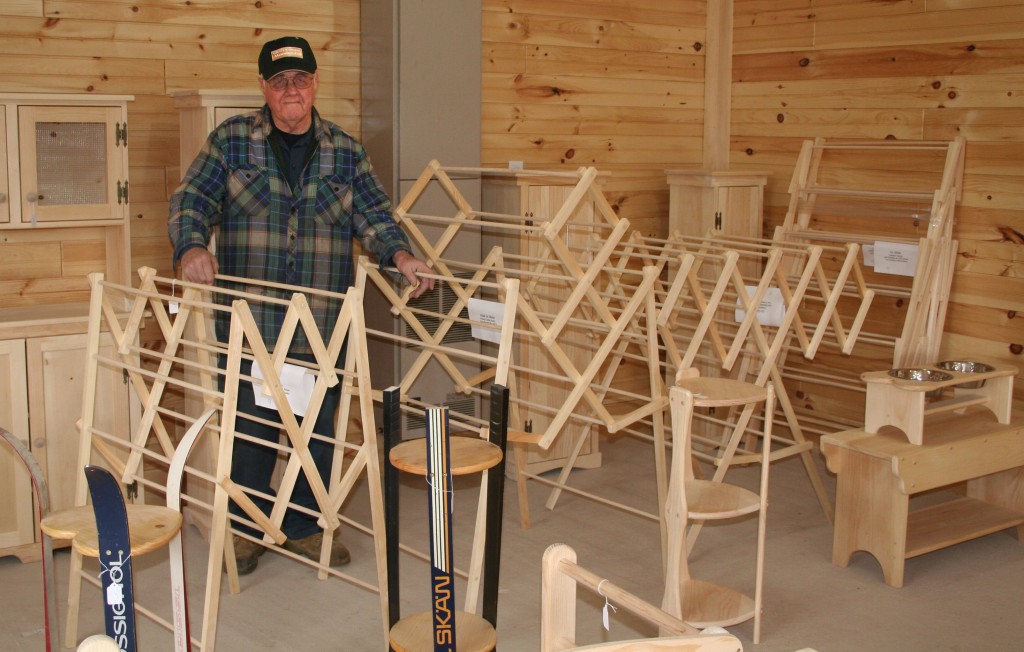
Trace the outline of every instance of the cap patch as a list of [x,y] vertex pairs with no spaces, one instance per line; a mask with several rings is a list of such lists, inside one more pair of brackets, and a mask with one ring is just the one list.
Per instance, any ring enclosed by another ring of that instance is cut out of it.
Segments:
[[289,46],[276,49],[271,52],[271,60],[275,61],[284,57],[293,57],[301,59],[303,58],[303,53],[301,47],[295,47]]

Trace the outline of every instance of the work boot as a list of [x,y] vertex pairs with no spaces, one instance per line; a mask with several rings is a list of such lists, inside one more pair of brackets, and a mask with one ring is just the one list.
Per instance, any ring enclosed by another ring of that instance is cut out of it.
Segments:
[[[302,539],[288,539],[283,543],[282,547],[290,552],[304,556],[319,563],[323,541],[323,532],[319,531]],[[329,566],[334,567],[340,566],[350,563],[350,553],[341,541],[339,537],[335,536],[332,545]]]
[[266,548],[247,539],[235,536],[233,540],[234,553],[236,562],[237,572],[239,576],[247,575],[253,572],[258,564],[259,557],[265,553]]

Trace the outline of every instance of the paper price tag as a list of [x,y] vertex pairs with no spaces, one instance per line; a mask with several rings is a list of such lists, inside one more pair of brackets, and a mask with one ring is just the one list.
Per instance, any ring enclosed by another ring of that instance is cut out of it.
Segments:
[[[282,387],[293,413],[297,416],[304,416],[312,395],[315,382],[315,375],[305,368],[286,363],[282,367],[280,378]],[[256,405],[271,409],[278,409],[269,393],[264,394],[262,381],[265,377],[258,363],[253,361],[251,375],[255,379],[252,385]]]
[[[785,303],[780,289],[772,287],[767,289],[757,311],[757,321],[764,326],[772,326],[776,327],[781,325],[785,314]],[[737,306],[735,312],[735,321],[740,324],[746,317],[746,311],[741,300],[737,297]],[[747,296],[752,296],[757,290],[757,286],[746,286]]]
[[504,304],[480,299],[470,298],[467,306],[470,319],[475,322],[490,325],[496,328],[491,328],[475,324],[471,328],[471,333],[474,338],[495,343],[499,343],[501,339],[501,327],[504,317]]
[[896,243],[876,241],[874,245],[874,270],[879,273],[913,277],[915,273],[919,248],[917,244]]

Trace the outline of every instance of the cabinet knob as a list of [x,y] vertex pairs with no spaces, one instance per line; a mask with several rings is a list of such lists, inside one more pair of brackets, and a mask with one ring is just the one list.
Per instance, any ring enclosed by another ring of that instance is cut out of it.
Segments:
[[7,201],[7,194],[2,192],[0,192],[0,203],[6,203]]
[[32,442],[33,449],[38,449],[46,447],[46,442],[45,438],[37,438]]

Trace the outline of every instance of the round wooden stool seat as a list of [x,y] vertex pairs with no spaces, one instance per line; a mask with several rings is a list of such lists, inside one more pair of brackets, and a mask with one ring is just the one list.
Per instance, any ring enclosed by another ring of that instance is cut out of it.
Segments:
[[[464,475],[480,472],[494,467],[501,461],[503,454],[499,447],[483,439],[473,436],[451,436],[450,441],[450,467],[452,475]],[[391,448],[389,458],[394,467],[402,471],[418,475],[425,476],[427,469],[426,438],[418,438],[404,441]]]
[[694,397],[694,405],[700,407],[717,407],[745,405],[765,401],[767,397],[767,389],[748,382],[728,378],[710,377],[697,377],[677,381],[676,386],[684,388],[691,392]]
[[[130,538],[131,554],[143,554],[165,546],[181,528],[183,518],[180,512],[165,507],[152,505],[133,504],[127,506]],[[56,511],[41,519],[40,528],[45,534],[56,540],[71,540],[74,548],[82,555],[95,558],[99,556],[98,534],[92,505],[87,505]]]
[[[390,644],[395,652],[431,652],[434,648],[432,621],[433,616],[432,612],[420,612],[399,620],[391,629],[389,635]],[[481,617],[462,611],[455,611],[456,648],[461,652],[487,652],[496,648],[496,632],[490,623]]]
[[687,479],[685,487],[688,518],[698,520],[732,518],[756,512],[760,509],[761,499],[755,492],[739,486],[726,483],[702,479]]

